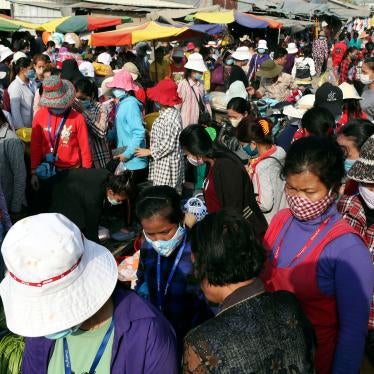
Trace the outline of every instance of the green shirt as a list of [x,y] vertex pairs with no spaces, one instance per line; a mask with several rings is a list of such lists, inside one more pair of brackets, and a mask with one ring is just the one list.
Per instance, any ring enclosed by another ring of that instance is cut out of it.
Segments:
[[[75,374],[88,373],[90,369],[97,352],[110,325],[112,319],[109,319],[104,325],[97,329],[88,331],[79,330],[67,337],[72,370]],[[63,339],[57,339],[51,359],[48,368],[48,374],[65,374],[63,343]],[[96,369],[95,374],[109,374],[111,361],[113,340],[114,336],[114,330],[113,330],[103,355]]]

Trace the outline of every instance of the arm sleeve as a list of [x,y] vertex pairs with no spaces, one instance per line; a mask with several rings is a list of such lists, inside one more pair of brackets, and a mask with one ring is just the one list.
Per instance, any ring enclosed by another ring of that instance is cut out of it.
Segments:
[[82,167],[85,168],[91,168],[92,166],[92,157],[90,147],[89,145],[88,132],[87,126],[84,119],[83,115],[80,115],[77,119],[78,123],[77,124],[77,133],[79,146],[81,155]]
[[293,66],[291,74],[294,79],[296,76],[296,60]]
[[105,139],[106,137],[107,132],[108,128],[108,113],[104,106],[100,105],[99,104],[99,108],[95,117],[91,119],[89,116],[85,115],[84,116],[86,120],[88,126],[94,136],[101,139]]
[[161,374],[178,374],[177,365],[177,353],[175,336],[171,327],[167,321],[161,316],[160,316],[151,322],[148,332],[146,351],[147,352],[145,365],[144,368],[144,373]]
[[179,97],[181,98],[183,102],[187,99],[188,93],[187,95],[187,90],[189,83],[184,79],[179,83],[177,92],[178,92]]
[[163,127],[162,131],[161,131],[156,135],[158,138],[155,143],[156,144],[151,144],[150,151],[151,149],[151,155],[154,160],[159,160],[167,156],[174,151],[175,147],[175,141],[179,133],[178,129],[179,127],[177,123],[170,122],[168,121]]
[[43,147],[42,149],[43,141],[43,132],[42,128],[39,123],[39,117],[37,112],[37,115],[33,118],[32,128],[31,139],[30,150],[31,166],[31,170],[35,170],[36,168],[41,162],[43,158]]
[[9,86],[8,91],[10,100],[11,110],[14,125],[16,129],[20,128],[25,127],[24,124],[21,114],[21,103],[22,99],[21,92],[18,88],[13,85],[14,86]]
[[13,194],[11,203],[10,208],[11,212],[17,213],[21,211],[22,205],[25,201],[26,177],[26,169],[24,159],[24,148],[22,142],[18,139],[11,139],[7,141],[7,154],[9,158],[10,162],[10,166],[13,176]]
[[127,124],[131,129],[131,138],[128,142],[129,145],[124,153],[125,159],[130,159],[134,157],[134,153],[137,148],[141,147],[145,137],[145,130],[142,121],[142,117],[140,109],[138,105],[133,104],[127,106],[126,109]]
[[310,58],[308,63],[310,67],[310,73],[311,77],[314,77],[316,74],[315,64],[314,60]]
[[268,212],[272,210],[274,203],[274,193],[271,179],[272,175],[269,172],[269,170],[264,169],[260,172],[255,174],[255,178],[253,179],[253,183],[256,184],[258,196],[257,197],[257,202],[262,212]]

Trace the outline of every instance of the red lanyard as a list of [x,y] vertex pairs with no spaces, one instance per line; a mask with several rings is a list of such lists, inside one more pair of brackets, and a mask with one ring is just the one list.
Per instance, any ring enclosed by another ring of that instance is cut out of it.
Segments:
[[276,152],[277,148],[276,145],[273,145],[271,148],[262,155],[252,160],[250,160],[250,165],[253,170],[254,173],[256,168],[256,167],[258,163],[264,159],[269,157]]
[[[331,218],[332,217],[327,217],[321,224],[308,240],[306,243],[290,262],[288,265],[288,267],[290,266],[300,258],[311,245],[324,228],[326,227],[329,222]],[[290,226],[293,220],[292,218],[287,228],[274,253],[274,262],[277,262],[279,257],[280,251],[281,248],[285,237]]]

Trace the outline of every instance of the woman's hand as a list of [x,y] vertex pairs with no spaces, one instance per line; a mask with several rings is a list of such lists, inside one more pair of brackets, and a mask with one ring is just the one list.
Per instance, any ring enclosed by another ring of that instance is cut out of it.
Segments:
[[114,159],[118,159],[122,162],[126,162],[128,159],[123,155],[125,154],[121,154],[113,157]]
[[138,148],[135,151],[135,155],[138,157],[147,157],[151,156],[151,152],[150,149]]
[[31,177],[31,187],[32,187],[34,191],[37,191],[38,190],[40,186],[38,177],[34,174]]

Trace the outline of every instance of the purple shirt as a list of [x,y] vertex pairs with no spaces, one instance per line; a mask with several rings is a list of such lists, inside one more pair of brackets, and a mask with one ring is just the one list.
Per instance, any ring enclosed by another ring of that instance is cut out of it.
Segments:
[[287,54],[287,58],[286,63],[285,63],[283,68],[283,72],[291,75],[293,67],[295,62],[296,54]]
[[[177,374],[177,359],[175,335],[170,325],[162,315],[151,305],[133,292],[117,288],[112,296],[114,305],[114,337],[112,351],[111,374]],[[23,355],[22,372],[29,374],[47,374],[49,361],[52,355],[54,347],[54,341],[41,337],[39,338],[26,338],[26,347]]]
[[[370,303],[374,285],[374,269],[368,249],[358,235],[348,233],[328,243],[317,262],[317,283],[322,294],[336,297],[339,326],[338,338],[333,367],[333,373],[358,373],[360,368],[364,352],[365,338],[367,330]],[[310,221],[300,221],[294,218],[284,238],[284,231],[288,228],[288,223],[284,225],[274,245],[275,249],[283,236],[284,239],[278,260],[278,267],[282,268],[286,267],[317,229],[324,219],[330,216],[332,217],[327,225],[300,259],[295,261],[294,264],[301,260],[311,251],[319,241],[341,217],[334,203],[322,216]]]
[[250,62],[248,73],[248,78],[249,80],[253,80],[255,78],[257,70],[258,70],[262,63],[271,58],[270,57],[268,54],[259,55],[257,53],[253,55]]

